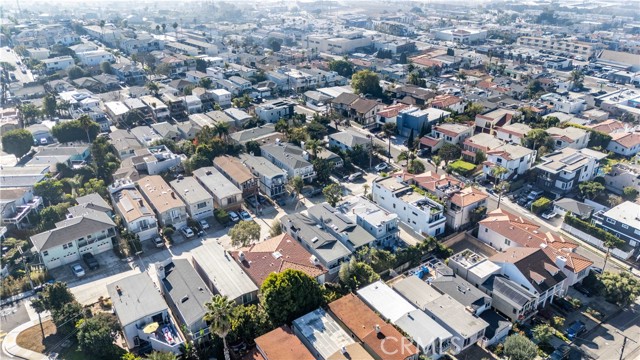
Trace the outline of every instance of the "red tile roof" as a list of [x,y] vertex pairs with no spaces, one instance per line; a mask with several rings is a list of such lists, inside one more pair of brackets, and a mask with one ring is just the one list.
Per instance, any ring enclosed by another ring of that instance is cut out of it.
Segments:
[[409,105],[399,103],[397,104],[389,105],[378,112],[378,115],[385,118],[389,118],[397,116],[400,111],[409,107]]
[[[393,325],[386,322],[354,294],[349,294],[327,305],[333,315],[349,329],[359,339],[366,344],[368,349],[373,352],[379,358],[387,360],[403,360],[413,356],[418,353],[418,349],[396,329]],[[375,330],[377,325],[379,330]]]
[[455,204],[463,208],[484,200],[488,198],[488,195],[477,189],[473,187],[467,187],[456,193],[451,197],[451,203]]
[[[231,256],[235,259],[259,288],[267,276],[273,272],[279,273],[287,269],[294,269],[302,271],[312,277],[317,278],[328,271],[321,266],[315,266],[310,262],[311,255],[307,250],[289,235],[285,233],[262,242],[230,252]],[[240,252],[242,252],[244,257],[244,261],[240,261]]]
[[609,134],[617,130],[622,129],[626,126],[625,125],[624,123],[620,121],[612,119],[608,119],[600,123],[586,126],[596,131],[598,131]]
[[431,103],[433,107],[442,108],[446,108],[458,103],[462,101],[462,99],[453,95],[438,95],[433,99],[432,103]]
[[617,133],[611,134],[612,140],[624,147],[628,149],[640,144],[640,133],[634,133]]

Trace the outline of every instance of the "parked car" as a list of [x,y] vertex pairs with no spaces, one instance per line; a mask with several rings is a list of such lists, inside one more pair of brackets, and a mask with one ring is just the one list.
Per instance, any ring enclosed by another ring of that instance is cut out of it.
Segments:
[[185,237],[189,238],[194,236],[195,235],[192,229],[188,227],[183,227],[181,230]]
[[561,346],[556,349],[553,353],[552,352],[548,358],[547,356],[547,360],[561,360],[566,359],[569,354],[570,350],[569,346],[565,344],[562,344]]
[[161,237],[155,237],[154,239],[153,237],[153,242],[157,248],[160,248],[164,246],[164,242]]
[[252,221],[253,219],[250,214],[246,211],[241,211],[240,214],[241,219],[244,221]]
[[390,167],[389,166],[387,163],[383,162],[375,166],[375,170],[379,172],[381,172],[386,170]]
[[527,197],[528,200],[533,201],[537,200],[538,198],[542,197],[542,196],[544,192],[540,190],[533,190],[535,191],[531,191]]
[[541,216],[545,219],[549,220],[556,216],[558,214],[555,211],[551,210],[544,212]]
[[554,300],[553,304],[555,305],[562,310],[569,312],[569,311],[573,311],[574,309],[573,305],[570,302],[563,298],[558,298]]
[[199,220],[199,224],[203,231],[204,230],[209,229],[210,227],[206,220],[202,219],[204,220]]
[[572,323],[569,326],[566,331],[567,336],[569,339],[573,339],[577,336],[585,332],[586,330],[586,325],[581,321],[577,320]]
[[597,274],[601,274],[603,273],[603,269],[599,267],[591,267],[591,271],[595,272]]
[[356,172],[350,175],[349,174],[348,181],[351,182],[352,182],[363,177],[363,176],[362,172]]
[[231,212],[228,212],[229,217],[232,222],[238,222],[240,219],[239,215],[235,212],[233,211],[229,211]]
[[85,276],[85,272],[83,267],[79,264],[75,264],[71,266],[71,269],[75,276],[79,278]]
[[86,253],[82,255],[83,260],[90,270],[94,270],[99,268],[99,264],[93,254],[89,253]]

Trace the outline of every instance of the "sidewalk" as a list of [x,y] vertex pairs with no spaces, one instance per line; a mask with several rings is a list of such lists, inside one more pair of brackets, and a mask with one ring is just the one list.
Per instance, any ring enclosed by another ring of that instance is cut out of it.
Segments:
[[45,355],[40,353],[34,352],[30,350],[19,347],[16,343],[17,337],[21,332],[33,326],[37,326],[39,321],[35,320],[36,321],[30,321],[26,323],[15,328],[7,334],[2,343],[2,351],[7,354],[13,356],[17,358],[31,360],[46,360],[49,358]]

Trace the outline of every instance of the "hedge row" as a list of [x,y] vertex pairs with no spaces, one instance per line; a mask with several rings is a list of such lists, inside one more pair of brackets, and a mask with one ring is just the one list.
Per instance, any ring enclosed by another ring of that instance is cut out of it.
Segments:
[[536,214],[539,214],[548,209],[552,204],[552,200],[549,199],[545,197],[541,197],[532,203],[531,207],[531,211]]
[[620,243],[621,239],[606,231],[590,223],[577,218],[573,216],[568,212],[565,216],[564,222],[573,227],[597,238],[602,241],[606,243],[608,242],[614,244]]

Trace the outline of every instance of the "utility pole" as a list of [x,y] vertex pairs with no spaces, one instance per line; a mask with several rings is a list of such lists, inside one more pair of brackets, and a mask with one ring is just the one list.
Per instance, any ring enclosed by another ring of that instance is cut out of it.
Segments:
[[625,334],[618,330],[617,332],[624,338],[623,341],[622,347],[620,351],[620,355],[619,360],[623,360],[624,351],[626,346],[627,340],[631,340],[632,342],[636,343],[638,342],[626,336]]

